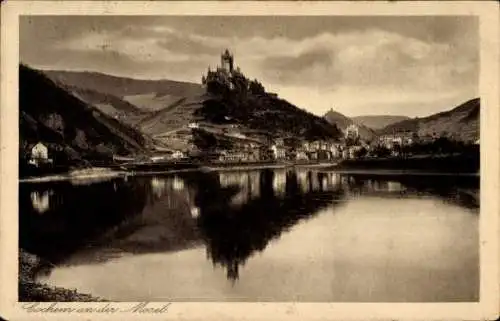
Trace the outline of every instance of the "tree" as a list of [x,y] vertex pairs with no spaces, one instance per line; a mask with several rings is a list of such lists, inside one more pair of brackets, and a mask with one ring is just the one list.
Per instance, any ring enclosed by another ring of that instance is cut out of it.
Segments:
[[252,94],[256,95],[265,93],[265,89],[263,85],[256,79],[253,80],[249,82],[249,90]]
[[213,151],[215,148],[217,144],[217,140],[215,136],[211,133],[198,129],[194,129],[192,132],[192,143],[201,151]]
[[216,72],[209,71],[206,77],[206,88],[207,92],[216,95],[226,95],[230,90],[228,80],[225,75],[224,76],[221,72],[215,71]]
[[249,82],[248,80],[241,72],[235,71],[232,76],[231,81],[233,83],[234,89],[239,95],[245,97],[248,91],[249,86]]
[[347,147],[348,146],[353,146],[358,145],[358,144],[360,140],[359,136],[352,136],[354,137],[348,136],[345,141]]
[[361,158],[366,156],[368,151],[367,150],[365,147],[363,147],[355,151],[355,157],[357,158]]
[[391,152],[387,147],[380,145],[374,148],[374,154],[378,157],[385,157],[389,156]]
[[299,138],[295,137],[288,137],[284,139],[284,142],[285,146],[289,147],[292,149],[297,149],[300,145],[301,141]]

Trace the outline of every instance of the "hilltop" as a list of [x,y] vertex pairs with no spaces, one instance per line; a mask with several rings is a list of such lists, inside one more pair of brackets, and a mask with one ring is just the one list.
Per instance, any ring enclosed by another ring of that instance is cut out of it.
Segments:
[[330,109],[323,117],[331,124],[335,125],[343,132],[345,132],[346,128],[351,125],[354,124],[358,126],[359,134],[361,139],[366,140],[372,140],[375,135],[374,131],[366,126],[332,109]]
[[154,97],[162,97],[170,99],[170,103],[181,97],[188,97],[203,94],[204,90],[200,84],[162,79],[160,80],[149,80],[115,76],[96,72],[44,70],[42,72],[55,82],[65,85],[80,89],[85,89],[119,97],[142,109],[157,109],[162,107],[157,105],[142,104],[140,98],[145,95],[154,94]]
[[480,99],[476,98],[465,102],[450,110],[438,113],[422,118],[413,118],[392,124],[378,131],[378,135],[398,133],[415,133],[419,136],[444,136],[454,140],[463,141],[476,141],[479,137],[479,131]]
[[209,70],[207,75],[202,77],[202,81],[207,91],[207,98],[203,102],[203,107],[194,113],[204,120],[217,124],[229,124],[236,125],[245,130],[269,134],[274,137],[290,137],[308,140],[325,139],[339,139],[342,134],[336,125],[328,123],[324,118],[316,116],[278,97],[276,93],[267,92],[262,84],[256,79],[250,80],[237,68],[232,70],[232,61],[230,70],[221,67],[214,71]]
[[[169,131],[186,125],[191,121],[191,117],[176,117],[168,112],[177,107],[183,109],[189,109],[188,105],[193,99],[200,102],[205,91],[200,84],[169,80],[146,80],[115,76],[94,72],[86,72],[48,70],[42,72],[60,86],[65,88],[84,101],[94,106],[106,114],[138,128],[149,134],[157,134],[163,131]],[[158,130],[148,128],[154,127],[154,122],[152,115],[157,115],[156,122],[161,121],[165,125]],[[144,118],[150,120],[145,122]]]
[[[214,91],[212,84],[199,84],[169,80],[145,80],[125,78],[92,72],[74,72],[49,70],[42,72],[64,89],[109,116],[135,128],[144,134],[153,137],[156,144],[163,144],[172,148],[188,149],[193,138],[189,124],[196,123],[220,136],[224,136],[228,130],[235,134],[249,139],[270,136],[294,137],[307,139],[326,138],[339,138],[341,134],[337,127],[318,117],[280,98],[275,94],[267,93],[261,84],[258,92],[250,89],[251,84],[256,85],[239,72],[233,72],[232,84],[226,83],[227,89],[220,92]],[[242,80],[245,84],[245,89],[239,85]]]
[[373,130],[378,130],[388,126],[395,123],[410,119],[410,117],[404,116],[382,115],[365,115],[361,116],[350,117],[352,120],[369,128]]
[[136,130],[105,114],[93,106],[86,103],[55,83],[40,72],[23,65],[19,65],[19,134],[20,158],[25,160],[28,156],[31,146],[40,141],[50,148],[51,157],[60,165],[70,165],[81,164],[96,161],[108,160],[114,155],[135,155],[147,153],[149,147],[152,143],[151,139]]

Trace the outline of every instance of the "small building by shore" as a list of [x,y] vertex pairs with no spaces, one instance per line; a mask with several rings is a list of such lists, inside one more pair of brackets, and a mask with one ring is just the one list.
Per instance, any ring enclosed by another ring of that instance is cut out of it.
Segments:
[[31,156],[30,154],[29,164],[31,164],[38,167],[38,166],[48,164],[52,164],[53,160],[49,157],[48,151],[49,151],[47,146],[41,142],[39,142],[33,146],[31,150]]

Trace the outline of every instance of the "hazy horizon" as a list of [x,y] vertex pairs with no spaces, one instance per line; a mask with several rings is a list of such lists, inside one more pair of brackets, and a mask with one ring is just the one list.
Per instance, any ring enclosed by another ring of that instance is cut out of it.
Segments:
[[479,46],[477,17],[423,16],[419,17],[333,16],[308,17],[294,16],[229,16],[225,17],[203,16],[133,16],[22,16],[20,20],[20,61],[36,69],[97,72],[117,76],[141,79],[163,79],[199,83],[208,66],[215,67],[219,62],[220,52],[228,47],[234,54],[236,63],[249,78],[258,78],[269,91],[278,93],[280,97],[319,116],[331,109],[350,117],[377,115],[420,117],[451,109],[478,96]]

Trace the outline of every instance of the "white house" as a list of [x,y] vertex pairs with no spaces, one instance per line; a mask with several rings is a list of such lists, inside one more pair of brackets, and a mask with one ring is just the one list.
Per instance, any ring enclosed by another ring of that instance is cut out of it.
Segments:
[[199,124],[195,122],[192,122],[188,124],[188,128],[190,128],[194,129],[199,128]]
[[42,163],[52,163],[52,159],[48,159],[48,149],[43,143],[39,142],[35,145],[34,145],[31,151],[31,157],[29,161],[29,163],[34,165],[37,166]]
[[178,150],[174,151],[171,157],[174,159],[179,159],[185,157],[184,153]]
[[150,160],[153,162],[159,162],[164,161],[166,157],[164,156],[154,156],[150,157]]

